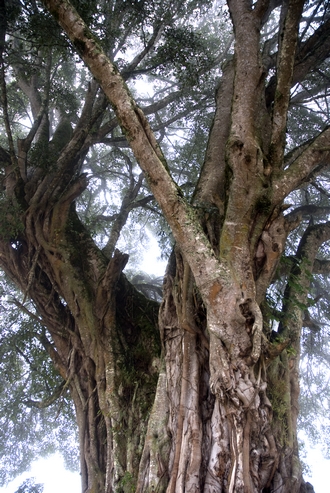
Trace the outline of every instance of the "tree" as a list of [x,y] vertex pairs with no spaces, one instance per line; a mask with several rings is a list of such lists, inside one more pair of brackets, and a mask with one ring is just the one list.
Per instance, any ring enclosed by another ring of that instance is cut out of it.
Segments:
[[56,451],[58,442],[61,442],[61,451],[68,467],[76,468],[78,452],[77,447],[77,434],[75,425],[74,412],[71,400],[61,378],[57,373],[50,359],[45,357],[45,350],[40,342],[41,336],[45,334],[45,329],[35,317],[30,317],[25,313],[17,308],[16,303],[20,306],[19,295],[8,282],[2,282],[1,303],[0,368],[1,379],[0,392],[0,422],[1,426],[0,437],[0,484],[4,484],[13,477],[28,470],[31,463],[36,457],[36,449],[41,456],[47,456]]
[[34,478],[29,478],[20,486],[16,492],[17,493],[42,493],[43,491],[43,486],[40,484],[36,484],[34,480]]
[[[85,95],[82,109],[63,98],[64,78],[53,88],[54,66],[67,77],[72,67],[69,47],[51,19],[36,4],[2,12],[2,103],[7,142],[1,149],[6,196],[3,200],[0,257],[2,268],[22,291],[21,309],[29,296],[33,302],[32,313],[47,329],[38,336],[73,399],[79,431],[83,491],[246,492],[306,492],[298,456],[297,431],[300,343],[305,316],[313,302],[313,273],[327,275],[327,243],[330,238],[326,180],[329,163],[328,91],[329,15],[327,2],[228,0],[228,12],[217,4],[209,6],[231,19],[235,43],[211,57],[201,41],[213,32],[211,20],[198,25],[203,37],[193,32],[202,6],[197,2],[76,2],[77,11],[67,0],[42,1],[71,40],[71,44],[94,76],[85,90],[76,82],[76,93]],[[175,240],[165,277],[157,327],[158,304],[139,293],[122,273],[128,258],[115,247],[130,212],[138,206],[150,206],[156,214],[159,206]],[[208,113],[209,88],[223,60],[215,101],[216,107],[203,163],[191,198],[173,179],[159,142],[165,127],[159,112],[174,101],[177,108],[167,122],[186,118],[195,109]],[[96,214],[113,225],[102,250],[83,219],[79,198],[88,188],[88,172],[107,173],[108,161],[96,144],[124,145],[118,123],[143,173],[136,176],[132,153],[117,151],[112,165],[129,179],[119,210],[112,217]],[[142,110],[134,100],[124,81],[143,73],[156,77],[161,97]],[[29,106],[33,121],[30,131],[14,144],[13,123],[8,97],[19,87],[24,94],[23,105]],[[19,26],[22,33],[39,19],[32,36],[23,39],[31,48],[22,52],[8,48],[12,70],[5,79],[4,33],[15,38],[11,25]],[[122,57],[124,44],[140,33],[141,49],[128,64]],[[289,129],[299,125],[302,114],[313,123],[297,134]],[[285,202],[305,191],[321,199]],[[39,26],[55,35],[47,44]],[[151,192],[142,196],[144,175]],[[188,103],[180,108],[179,100],[187,95]],[[145,114],[155,114],[150,126]],[[151,127],[160,131],[158,141]],[[60,60],[66,52],[67,66]]]

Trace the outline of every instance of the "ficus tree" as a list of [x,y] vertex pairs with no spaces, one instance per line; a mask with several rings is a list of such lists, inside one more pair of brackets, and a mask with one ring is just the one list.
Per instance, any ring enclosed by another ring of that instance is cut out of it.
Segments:
[[[83,492],[280,492],[306,492],[298,454],[297,433],[300,352],[303,326],[315,329],[310,318],[327,293],[317,294],[317,275],[325,279],[329,269],[327,243],[330,238],[327,174],[330,157],[328,115],[330,20],[328,2],[228,0],[227,4],[195,1],[75,2],[75,6],[67,0],[45,0],[38,2],[1,3],[1,73],[3,128],[1,154],[3,191],[1,205],[0,266],[22,294],[15,304],[38,323],[34,336],[48,354],[61,380],[57,395],[70,392],[79,430],[80,466]],[[174,241],[164,281],[161,304],[141,294],[122,273],[129,256],[117,248],[124,227],[137,211],[147,211],[155,224],[162,225]],[[155,90],[152,99],[138,92]],[[149,80],[147,89],[136,82]]]

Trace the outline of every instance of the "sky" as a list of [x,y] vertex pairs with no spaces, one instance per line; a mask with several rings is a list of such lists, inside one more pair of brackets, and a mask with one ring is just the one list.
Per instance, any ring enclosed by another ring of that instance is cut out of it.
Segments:
[[148,241],[148,245],[143,256],[143,259],[140,265],[141,270],[149,274],[153,274],[156,276],[164,276],[165,272],[167,261],[160,258],[161,254],[161,251],[158,245],[157,239],[153,235],[147,231]]
[[63,459],[60,454],[55,454],[46,459],[40,459],[32,464],[31,469],[11,482],[7,487],[0,488],[0,493],[14,493],[21,484],[28,478],[34,477],[37,483],[44,483],[44,489],[43,493],[81,493],[80,475],[77,473],[73,473],[65,469]]
[[330,460],[326,460],[320,450],[316,448],[309,448],[307,451],[307,456],[305,460],[306,464],[311,468],[311,475],[309,476],[305,475],[304,477],[305,481],[309,481],[314,487],[315,493],[326,493],[326,488],[329,488],[329,477]]

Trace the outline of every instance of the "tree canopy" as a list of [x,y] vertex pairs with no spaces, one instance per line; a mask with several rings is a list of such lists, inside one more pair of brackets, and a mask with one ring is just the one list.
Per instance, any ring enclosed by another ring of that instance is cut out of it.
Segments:
[[[301,359],[301,425],[314,439],[322,429],[323,444],[329,449],[328,424],[316,424],[311,408],[323,416],[330,400],[327,379],[329,359],[329,165],[330,7],[328,2],[295,0],[221,1],[85,1],[49,0],[39,1],[7,0],[0,3],[0,83],[1,87],[0,190],[1,341],[0,478],[3,482],[24,469],[38,450],[45,455],[58,443],[71,465],[76,459],[74,419],[77,423],[83,491],[184,491],[305,492],[298,456],[296,427],[298,418],[299,368]],[[155,234],[168,265],[163,286],[157,277],[140,271],[141,244],[148,244],[148,234]]]

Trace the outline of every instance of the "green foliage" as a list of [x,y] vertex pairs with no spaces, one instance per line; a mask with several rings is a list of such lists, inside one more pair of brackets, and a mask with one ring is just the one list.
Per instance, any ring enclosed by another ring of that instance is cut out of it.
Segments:
[[[57,450],[61,443],[60,449],[64,456],[67,466],[73,469],[77,469],[77,441],[74,412],[71,401],[65,391],[55,403],[48,407],[39,409],[31,406],[30,400],[41,402],[49,398],[62,381],[44,349],[40,344],[36,335],[44,330],[42,326],[19,311],[16,307],[15,302],[18,298],[18,294],[2,277],[0,308],[0,372],[1,376],[0,385],[0,485],[4,484],[9,480],[28,469],[32,461],[41,456],[47,456]],[[33,305],[28,308],[33,311]]]
[[24,225],[22,221],[22,211],[19,205],[14,203],[8,199],[0,196],[0,238],[5,241],[14,241],[19,239],[20,235],[24,230]]
[[124,475],[119,482],[118,485],[116,489],[116,493],[134,493],[136,488],[134,479],[130,472],[126,471]]
[[330,456],[330,424],[328,419],[330,404],[329,373],[329,360],[328,356],[330,348],[329,328],[327,324],[321,324],[321,328],[318,332],[314,332],[305,328],[302,335],[302,352],[301,379],[302,383],[301,387],[300,404],[299,425],[306,435],[312,444],[321,444],[323,451],[328,459]]
[[174,71],[182,85],[196,85],[199,81],[202,75],[208,75],[214,63],[214,58],[213,51],[210,50],[210,44],[208,39],[200,33],[197,33],[189,26],[175,28],[169,27],[165,30],[163,44],[158,48],[156,56],[152,58],[152,63],[158,66],[162,74],[167,75]]
[[290,116],[288,122],[288,147],[291,148],[301,145],[304,142],[316,136],[324,127],[324,120],[321,115],[314,113],[311,109],[301,106],[294,106],[290,112]]
[[[22,137],[24,134],[21,127],[19,123],[22,119],[28,119],[29,117],[27,110],[28,104],[28,99],[25,94],[20,91],[16,81],[14,80],[7,84],[8,111],[10,121],[12,124],[12,129],[15,135],[17,134],[18,137]],[[2,134],[2,145],[6,145],[4,137]]]
[[273,407],[273,411],[279,421],[283,422],[288,410],[288,403],[285,397],[287,394],[287,385],[285,381],[278,379],[275,385],[273,381],[273,384],[270,389],[269,396],[271,402]]
[[39,483],[36,483],[34,478],[29,478],[22,483],[16,491],[15,493],[43,493],[44,489],[43,485]]
[[34,169],[39,168],[50,171],[53,170],[56,164],[56,159],[51,154],[49,150],[49,146],[48,141],[40,140],[33,145],[29,153],[30,163],[34,168]]

